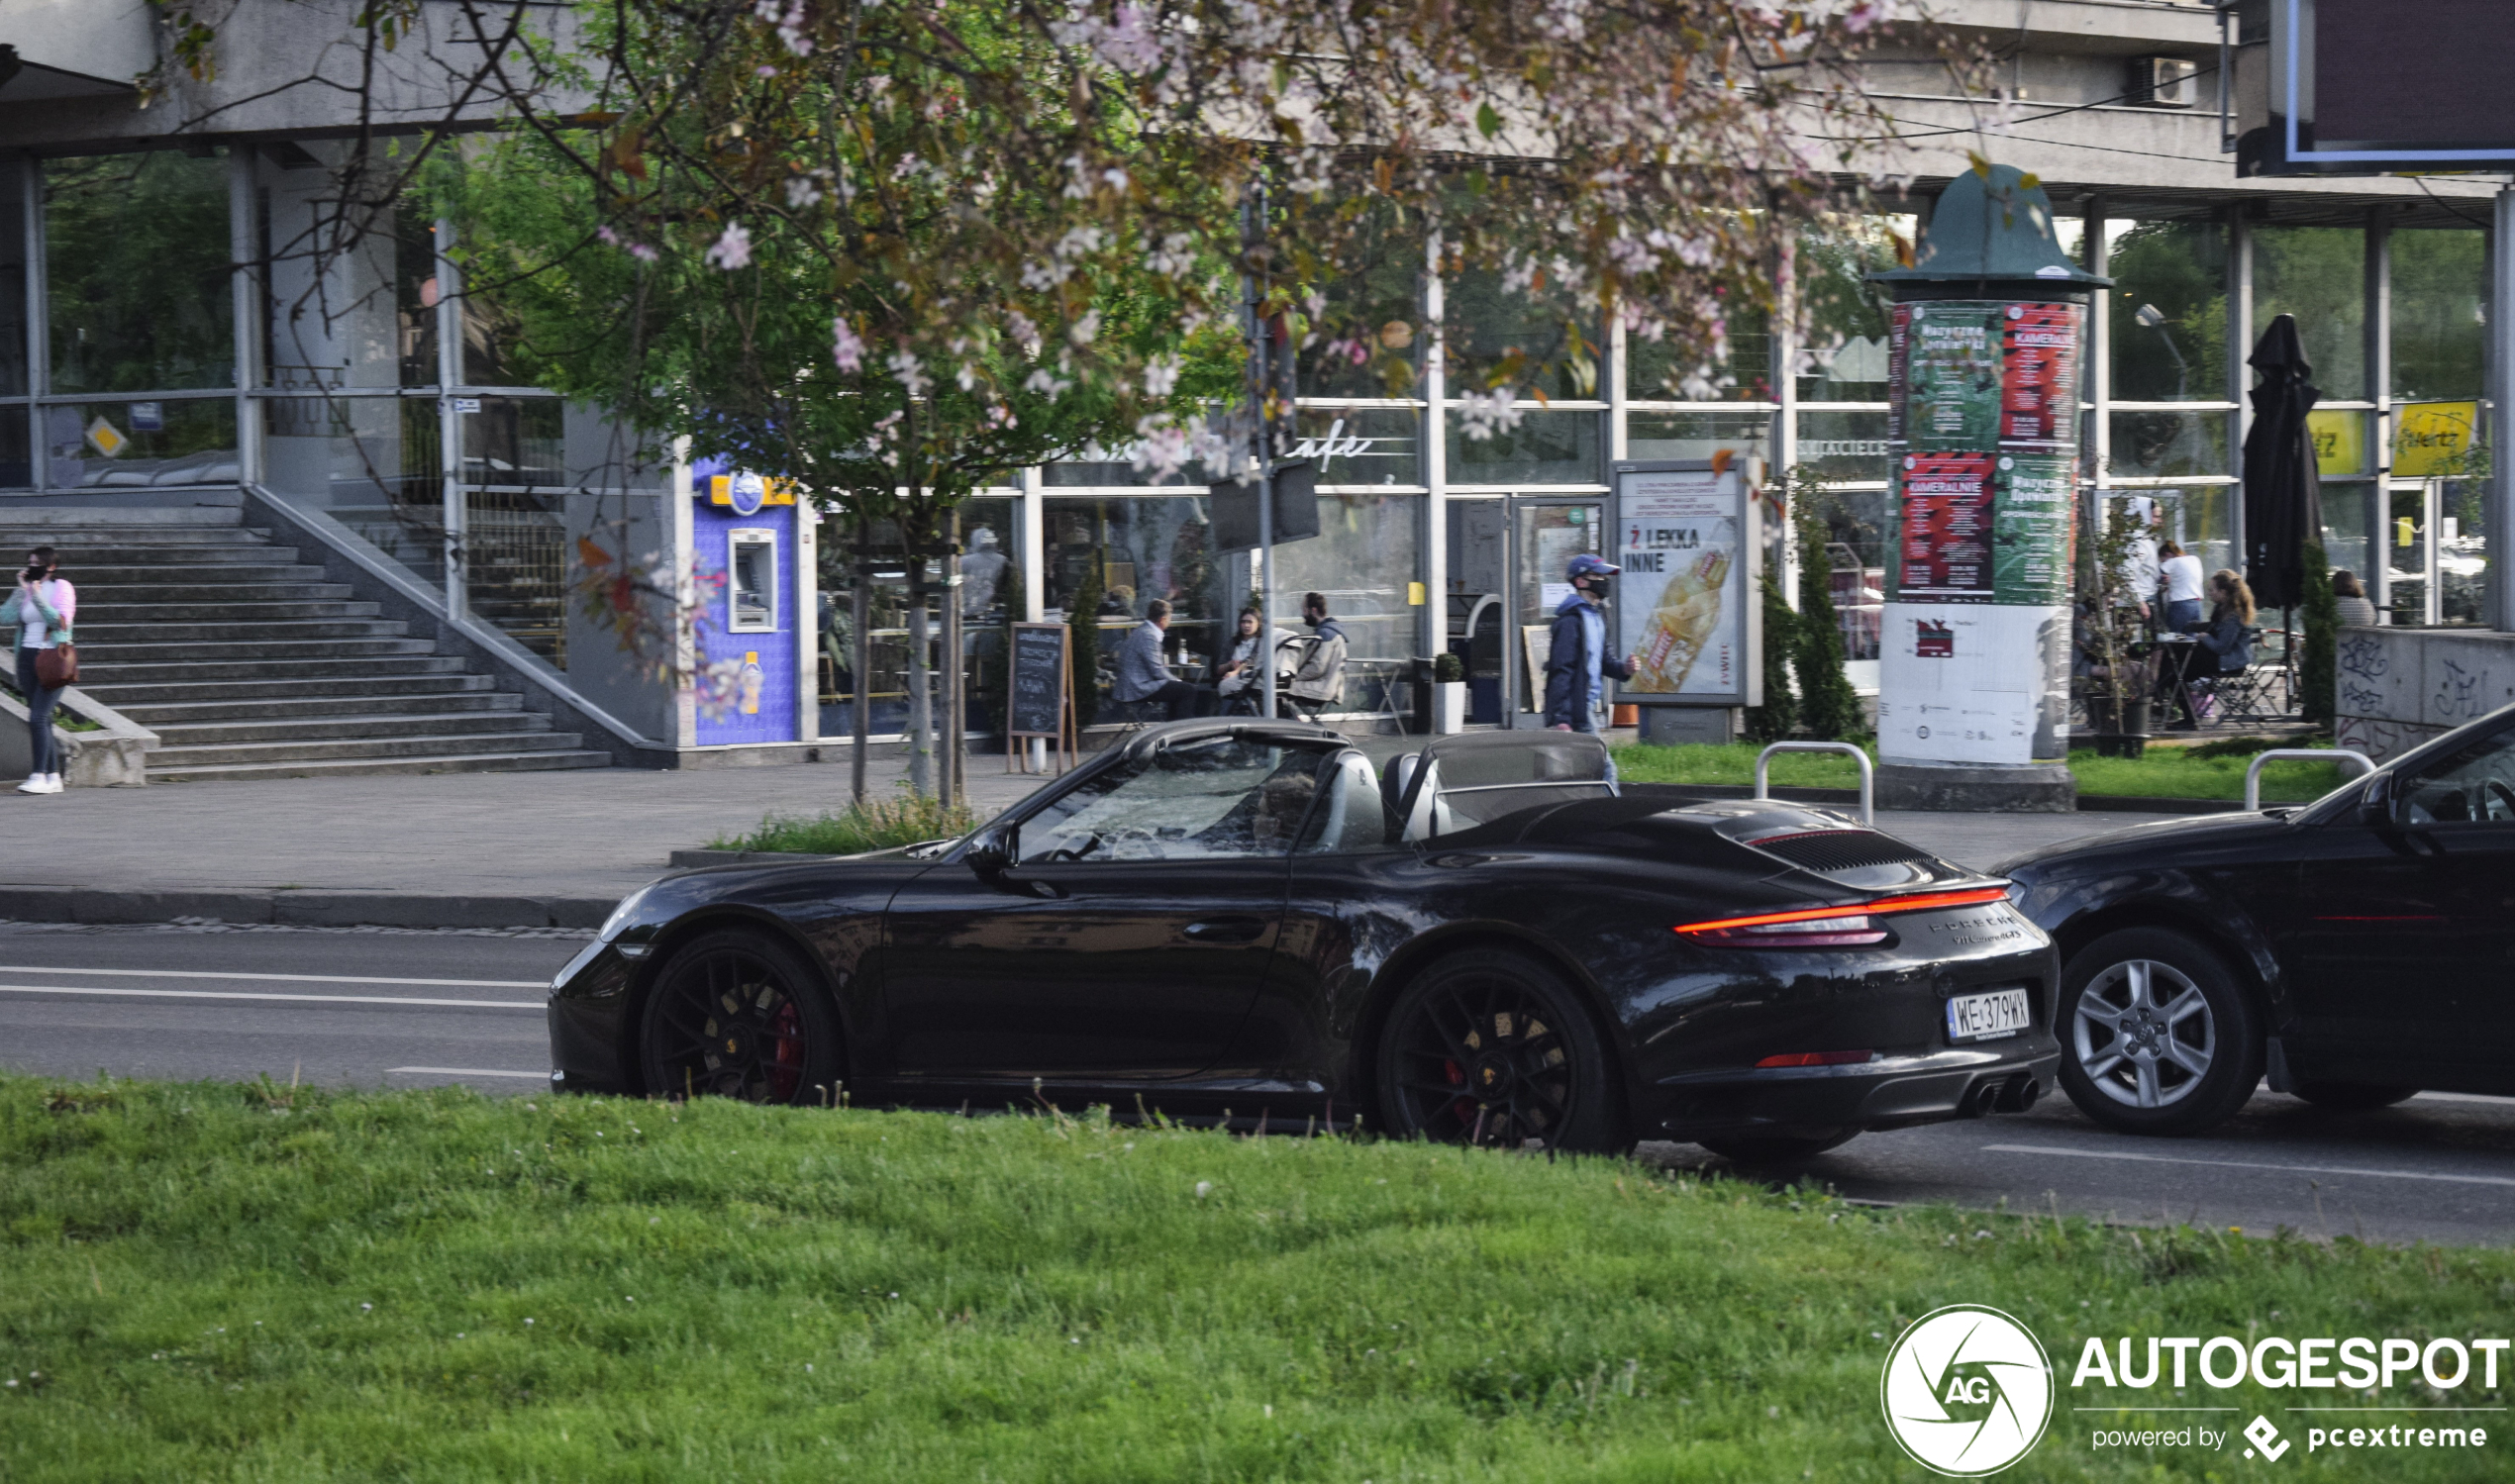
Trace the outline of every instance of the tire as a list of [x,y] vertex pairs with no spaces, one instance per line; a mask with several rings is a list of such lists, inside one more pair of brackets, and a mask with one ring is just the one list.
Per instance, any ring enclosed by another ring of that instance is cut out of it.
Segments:
[[838,1014],[809,965],[788,946],[754,932],[731,930],[708,934],[682,946],[661,966],[641,1015],[638,1060],[647,1092],[664,1097],[727,1096],[764,1105],[833,1102],[844,1069]]
[[2296,1085],[2295,1095],[2319,1108],[2331,1111],[2367,1111],[2395,1105],[2415,1095],[2418,1088],[2324,1081],[2309,1081]]
[[1855,1128],[1793,1136],[1771,1135],[1745,1135],[1696,1140],[1701,1146],[1739,1165],[1764,1165],[1799,1161],[1844,1145],[1859,1136],[1861,1131]]
[[1400,992],[1383,1025],[1373,1059],[1383,1128],[1394,1136],[1447,1143],[1518,1148],[1533,1138],[1564,1151],[1622,1152],[1632,1147],[1614,1067],[1594,1020],[1559,973],[1523,952],[1481,949],[1451,954],[1432,963]]
[[2186,935],[2166,929],[2133,928],[2108,934],[2074,955],[2063,972],[2057,1027],[2062,1052],[2060,1079],[2072,1102],[2091,1119],[2120,1132],[2168,1137],[2200,1133],[2230,1118],[2250,1098],[2263,1073],[2264,1050],[2258,1016],[2234,973],[2216,952]]

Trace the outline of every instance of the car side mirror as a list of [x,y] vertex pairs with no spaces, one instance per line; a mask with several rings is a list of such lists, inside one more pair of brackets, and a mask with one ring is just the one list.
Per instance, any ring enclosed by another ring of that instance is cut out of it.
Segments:
[[989,825],[975,833],[964,849],[963,860],[974,872],[985,875],[1004,870],[1014,863],[1015,835],[1013,827],[1005,825]]
[[2357,812],[2360,823],[2380,827],[2394,824],[2395,805],[2391,774],[2378,771],[2370,777],[2359,798]]

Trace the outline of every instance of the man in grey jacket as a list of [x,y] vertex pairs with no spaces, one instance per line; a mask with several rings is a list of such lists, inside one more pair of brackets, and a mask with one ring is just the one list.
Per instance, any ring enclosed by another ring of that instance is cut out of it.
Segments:
[[1170,606],[1165,600],[1156,599],[1147,605],[1147,620],[1130,633],[1120,652],[1112,695],[1122,705],[1156,701],[1165,706],[1166,720],[1175,721],[1210,713],[1214,693],[1171,677],[1162,657],[1162,644],[1170,618]]

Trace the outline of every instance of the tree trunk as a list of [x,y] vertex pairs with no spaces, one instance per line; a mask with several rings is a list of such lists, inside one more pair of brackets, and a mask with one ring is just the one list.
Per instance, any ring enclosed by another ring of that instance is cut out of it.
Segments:
[[909,713],[907,729],[909,782],[913,792],[923,799],[934,796],[933,761],[934,710],[930,679],[930,623],[927,605],[929,593],[922,543],[911,543],[907,555],[909,666]]
[[869,635],[871,562],[869,518],[859,510],[855,523],[854,585],[850,600],[853,629],[851,644],[854,673],[852,716],[852,780],[854,800],[860,805],[866,800],[871,649]]

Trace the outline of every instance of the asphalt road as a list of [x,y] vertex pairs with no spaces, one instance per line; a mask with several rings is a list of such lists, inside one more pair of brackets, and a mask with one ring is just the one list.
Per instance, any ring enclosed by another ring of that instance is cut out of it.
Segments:
[[[0,924],[0,1068],[66,1076],[304,1080],[327,1085],[413,1086],[464,1083],[492,1093],[520,1093],[548,1085],[541,986],[580,945],[582,935],[156,928],[61,928]],[[2139,1139],[2102,1131],[2056,1094],[2027,1114],[1871,1135],[1790,1169],[1751,1172],[1765,1179],[1815,1178],[1854,1198],[2086,1215],[2137,1223],[2183,1222],[2374,1240],[2497,1244],[2515,1240],[2515,1100],[2430,1094],[2377,1113],[2337,1115],[2264,1091],[2235,1120],[2204,1138]],[[1646,1143],[1642,1156],[1678,1168],[1728,1168],[1696,1145]]]

